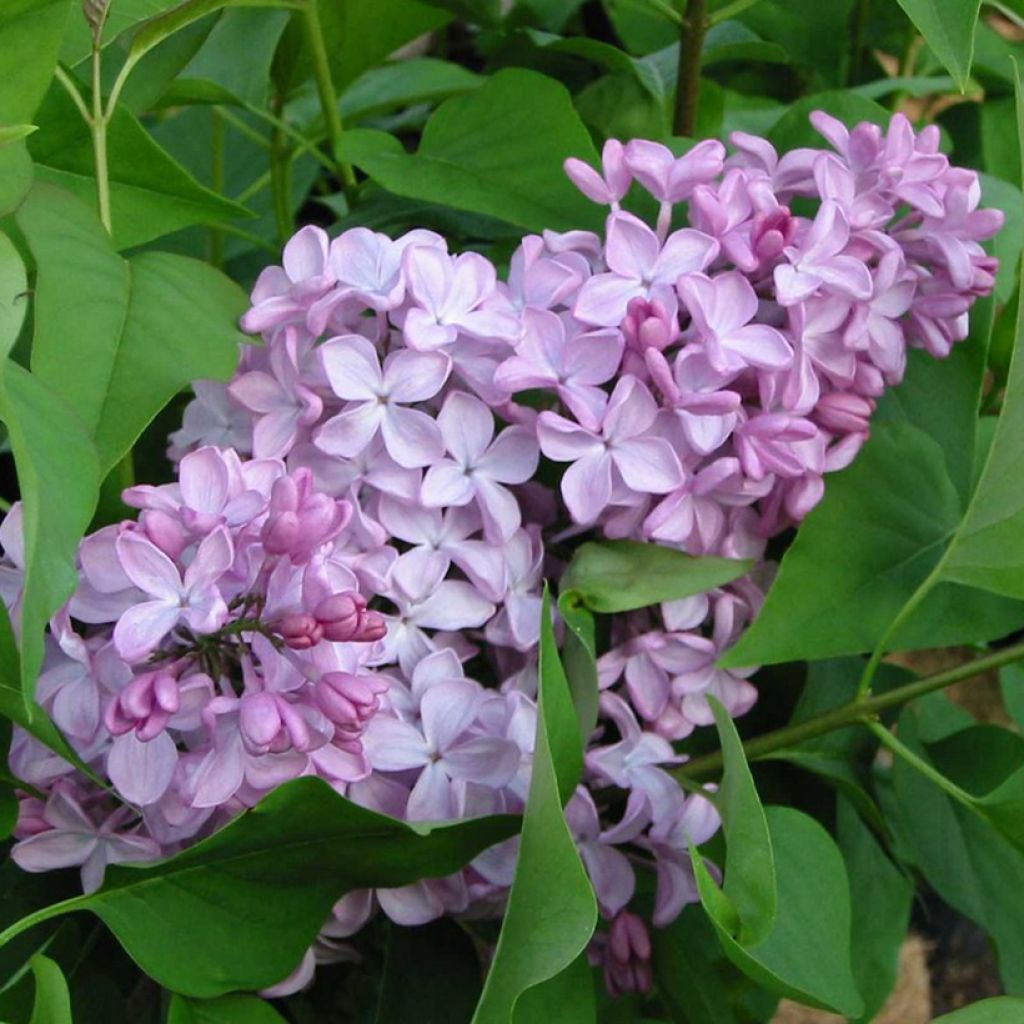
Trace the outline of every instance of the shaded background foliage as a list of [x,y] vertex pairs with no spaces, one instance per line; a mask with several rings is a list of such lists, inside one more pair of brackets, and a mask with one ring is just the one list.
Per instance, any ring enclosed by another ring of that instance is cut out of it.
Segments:
[[[0,1018],[16,1022],[168,1021],[172,1024],[537,1020],[740,1024],[771,1019],[780,995],[869,1021],[888,997],[914,901],[940,899],[989,936],[1006,996],[944,1018],[952,1024],[1011,1024],[1024,1019],[1024,677],[1010,643],[1024,625],[1024,484],[1020,479],[1024,368],[1015,356],[1023,207],[1014,61],[1024,56],[1024,5],[1018,0],[517,0],[111,0],[7,0],[0,8],[0,418],[4,423],[5,498],[26,505],[26,580],[19,651],[7,621],[0,622],[0,712],[60,751],[67,747],[33,698],[46,622],[74,588],[74,548],[85,529],[121,518],[120,488],[170,478],[163,448],[189,380],[231,375],[248,287],[299,223],[398,231],[427,226],[504,264],[523,231],[599,228],[601,215],[562,175],[565,156],[594,160],[605,138],[652,137],[676,148],[738,130],[766,134],[780,150],[817,143],[807,112],[882,123],[894,109],[939,126],[952,160],[981,170],[985,200],[1008,218],[994,249],[1002,262],[994,299],[975,312],[973,336],[942,365],[913,359],[905,383],[884,401],[873,439],[797,535],[780,543],[781,570],[760,619],[729,659],[774,666],[754,677],[763,698],[737,734],[727,717],[691,744],[691,779],[720,778],[725,835],[706,852],[726,868],[721,892],[696,858],[703,902],[654,938],[655,993],[609,1002],[580,955],[594,927],[594,904],[559,805],[579,772],[578,727],[552,635],[543,637],[542,722],[519,871],[496,960],[485,976],[479,951],[497,939],[496,928],[443,922],[412,931],[377,923],[359,939],[360,963],[322,970],[314,989],[272,1005],[246,993],[286,974],[343,888],[444,873],[519,825],[495,819],[418,832],[355,810],[313,779],[290,783],[222,833],[160,866],[114,869],[100,894],[75,898],[64,878],[1,868]],[[913,673],[880,662],[885,651],[971,644],[988,668],[1004,667],[1006,725],[982,725],[940,692],[945,676],[915,686]],[[646,584],[625,597],[606,562],[581,559],[560,603],[585,664],[594,614],[658,601],[665,583],[627,551],[627,572]],[[14,827],[14,778],[0,787],[0,827]],[[303,832],[302,850],[281,851],[280,836]]]

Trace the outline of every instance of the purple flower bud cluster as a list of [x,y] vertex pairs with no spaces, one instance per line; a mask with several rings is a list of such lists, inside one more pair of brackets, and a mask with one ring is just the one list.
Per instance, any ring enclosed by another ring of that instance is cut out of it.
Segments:
[[[939,154],[937,128],[915,133],[905,118],[848,129],[820,112],[811,119],[832,148],[777,154],[767,141],[737,132],[732,153],[710,140],[679,157],[653,141],[607,142],[600,171],[570,159],[565,170],[587,197],[610,208],[604,237],[585,231],[525,236],[504,277],[479,253],[450,254],[442,236],[417,229],[395,240],[359,227],[334,238],[307,226],[284,247],[283,264],[261,273],[242,326],[266,343],[247,347],[230,385],[201,382],[172,443],[179,483],[126,491],[140,519],[102,530],[81,543],[79,591],[53,623],[39,698],[83,758],[110,779],[123,807],[21,731],[13,742],[12,769],[50,797],[23,799],[14,857],[30,871],[82,863],[86,885],[98,884],[104,862],[175,852],[291,777],[316,773],[357,803],[411,821],[523,811],[533,750],[542,575],[556,580],[565,564],[546,553],[592,535],[664,543],[692,554],[763,559],[767,539],[804,518],[822,496],[824,474],[849,464],[867,437],[877,397],[903,377],[908,345],[942,358],[966,333],[969,306],[992,288],[996,262],[979,245],[1002,225],[999,212],[979,209],[979,179]],[[566,816],[610,929],[591,949],[614,993],[650,986],[648,930],[630,909],[640,864],[657,879],[653,926],[665,926],[697,895],[687,849],[719,828],[711,796],[684,793],[669,771],[685,759],[672,744],[711,722],[710,695],[738,716],[754,703],[751,671],[720,670],[715,663],[758,612],[765,565],[744,581],[612,620],[610,648],[599,658],[600,720]],[[404,925],[452,914],[500,914],[515,870],[516,839],[485,852],[458,874],[397,889],[353,892],[340,901],[307,959],[274,993],[299,986],[378,910]],[[1,526],[0,594],[15,610],[23,561],[17,508]],[[653,227],[626,208],[645,191],[658,210]]]

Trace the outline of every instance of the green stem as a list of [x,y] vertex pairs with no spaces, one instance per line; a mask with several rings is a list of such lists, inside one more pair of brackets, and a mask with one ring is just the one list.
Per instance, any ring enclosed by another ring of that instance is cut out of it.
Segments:
[[679,58],[673,127],[673,135],[692,137],[696,129],[700,90],[700,67],[704,38],[707,28],[707,0],[687,0],[686,10],[680,34]]
[[70,97],[87,125],[92,125],[92,115],[81,94],[73,78],[59,65],[55,69],[54,75],[57,82],[63,87]]
[[98,42],[94,41],[92,55],[92,115],[90,123],[94,154],[98,208],[101,221],[108,234],[112,234],[112,226],[107,155],[107,116],[103,104],[101,73],[102,67],[102,51]]
[[869,659],[859,683],[856,695],[858,700],[869,694],[874,677],[886,653],[890,642],[900,629],[910,618],[930,592],[932,588],[938,580],[945,563],[948,547],[943,556],[906,602],[892,621],[878,642]]
[[313,63],[314,77],[326,126],[331,149],[344,190],[348,196],[357,185],[352,166],[342,158],[343,128],[338,99],[332,77],[316,0],[306,0],[304,7],[304,21]]
[[[749,761],[799,744],[842,728],[872,720],[884,711],[958,682],[972,678],[1024,658],[1024,642],[968,662],[957,667],[913,682],[876,696],[859,696],[849,703],[806,720],[751,739],[744,743],[744,751]],[[722,752],[718,751],[691,760],[676,771],[676,775],[702,779],[721,772],[723,765]]]
[[891,732],[878,722],[871,721],[865,723],[884,746],[913,767],[949,795],[970,809],[976,811],[975,802],[971,796],[910,749]]

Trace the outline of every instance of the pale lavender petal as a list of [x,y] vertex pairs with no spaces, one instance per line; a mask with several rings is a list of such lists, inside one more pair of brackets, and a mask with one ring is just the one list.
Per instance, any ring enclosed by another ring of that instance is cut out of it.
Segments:
[[178,762],[178,751],[172,738],[165,730],[149,742],[140,741],[133,730],[114,739],[107,760],[107,774],[123,799],[140,807],[154,803],[161,798],[171,782]]

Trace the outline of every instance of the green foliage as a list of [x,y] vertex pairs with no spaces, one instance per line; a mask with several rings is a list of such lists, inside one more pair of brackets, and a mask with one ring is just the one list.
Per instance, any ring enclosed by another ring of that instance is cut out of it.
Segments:
[[255,996],[243,995],[229,995],[211,1000],[196,1000],[173,994],[170,1001],[166,1024],[283,1024],[285,1019],[265,1001]]
[[[96,447],[101,475],[105,475],[128,453],[141,432],[171,398],[195,379],[230,377],[237,360],[237,346],[244,338],[235,326],[247,303],[243,291],[213,268],[196,260],[171,254],[148,252],[126,260],[118,256],[94,213],[66,192],[38,185],[17,213],[17,219],[31,249],[37,267],[32,372],[65,402],[86,429]],[[76,373],[67,373],[71,363],[79,365]]]
[[72,1024],[71,1002],[67,984],[59,967],[54,961],[40,954],[34,957],[30,963],[35,983],[35,1000],[29,1024]]
[[586,1021],[585,1008],[578,996],[563,996],[563,988],[591,990],[589,973],[572,967],[593,933],[597,919],[596,900],[562,811],[562,804],[575,787],[581,759],[575,713],[554,644],[549,601],[546,591],[541,623],[542,639],[536,744],[528,798],[522,826],[516,871],[495,953],[472,1024],[508,1024],[528,1019],[515,1010],[523,995],[537,986],[547,990],[531,997],[527,1006],[572,1005],[574,1017],[561,1017],[569,1024]]
[[592,143],[572,107],[569,96],[560,84],[533,72],[510,69],[497,73],[487,84],[472,93],[447,100],[429,119],[416,154],[407,154],[397,139],[382,132],[361,129],[345,133],[344,156],[391,192],[494,217],[533,231],[599,226],[602,214],[565,179],[561,164],[570,154],[597,163]]
[[1024,1013],[1024,1000],[1005,997],[997,997],[981,1001],[935,1019],[934,1024],[1014,1024]]
[[[267,988],[290,973],[319,930],[334,903],[348,890],[370,887],[397,887],[422,878],[449,875],[485,848],[513,834],[516,819],[492,817],[438,825],[409,825],[367,810],[337,795],[322,779],[300,778],[281,786],[222,830],[175,856],[149,865],[111,867],[100,891],[64,901],[23,920],[5,933],[5,939],[41,920],[78,910],[90,910],[109,927],[147,974],[176,993],[207,999],[237,990]],[[189,934],[188,943],[166,942],[167,934]]]
[[708,557],[696,558],[670,547],[627,541],[587,542],[578,548],[562,579],[562,591],[594,612],[609,613],[628,611],[705,592],[745,575],[753,565],[750,561]]
[[861,1021],[870,1022],[887,999],[897,980],[900,964],[900,951],[907,932],[914,891],[913,880],[889,858],[872,832],[854,810],[852,804],[840,799],[837,803],[837,840],[843,855],[850,885],[851,927],[851,963],[857,987],[864,1001]]
[[[121,513],[118,491],[127,482],[166,479],[163,438],[190,380],[229,377],[236,365],[247,290],[300,222],[395,231],[427,226],[503,265],[522,232],[600,230],[607,212],[569,184],[562,163],[572,155],[596,167],[604,140],[645,135],[682,152],[696,140],[740,130],[766,134],[779,152],[822,144],[808,113],[885,125],[895,110],[942,128],[942,151],[979,170],[984,204],[1003,209],[1007,226],[988,248],[1000,261],[993,297],[974,306],[970,338],[942,362],[912,351],[904,383],[881,399],[870,438],[851,467],[828,476],[825,498],[794,534],[771,542],[781,565],[755,623],[720,660],[720,667],[809,662],[756,676],[760,707],[737,727],[712,697],[718,745],[707,728],[678,743],[680,779],[717,782],[701,792],[722,813],[723,833],[691,858],[700,901],[652,937],[653,991],[609,1000],[586,952],[598,921],[596,900],[563,810],[578,785],[599,718],[598,658],[623,639],[621,614],[641,633],[651,606],[724,587],[751,571],[752,561],[693,557],[662,545],[558,538],[545,566],[565,562],[556,616],[544,599],[536,749],[525,814],[411,826],[361,808],[313,778],[292,781],[193,847],[148,866],[111,866],[98,893],[61,899],[72,877],[26,875],[8,861],[0,878],[0,1016],[14,1024],[139,1020],[143,1024],[265,1024],[299,1022],[466,1024],[764,1024],[782,996],[868,1024],[891,991],[914,897],[923,885],[986,931],[996,949],[1007,995],[938,1018],[945,1024],[1009,1024],[1024,1017],[1024,742],[1017,731],[980,723],[937,692],[916,698],[900,715],[891,706],[857,704],[914,689],[914,674],[880,662],[888,651],[991,643],[997,653],[1024,622],[1024,324],[1019,307],[1024,200],[1021,188],[1019,40],[1006,19],[1024,23],[1022,0],[952,0],[709,0],[700,54],[700,100],[694,139],[673,129],[687,3],[654,0],[111,0],[0,0],[0,440],[17,473],[3,499],[23,503],[25,586],[15,623],[0,602],[0,744],[9,751],[14,723],[84,772],[103,771],[102,757],[83,765],[35,698],[48,622],[76,587],[75,551],[85,529]],[[361,961],[322,968],[314,989],[272,1004],[255,994],[291,973],[341,894],[451,875],[497,842],[519,843],[521,853],[503,922],[443,919],[415,929],[375,922],[353,939]],[[0,770],[0,839],[11,836],[28,782]],[[647,848],[622,846],[639,862],[631,909],[648,917],[657,883]],[[1024,669],[1001,665],[1004,704],[1017,727],[1024,723]],[[605,816],[616,821],[624,796],[611,786],[599,794]],[[828,734],[800,731],[837,715]],[[109,231],[96,215],[110,195]]]
[[935,54],[955,78],[961,90],[965,89],[974,53],[975,26],[979,16],[980,0],[899,0],[900,4],[918,28]]

